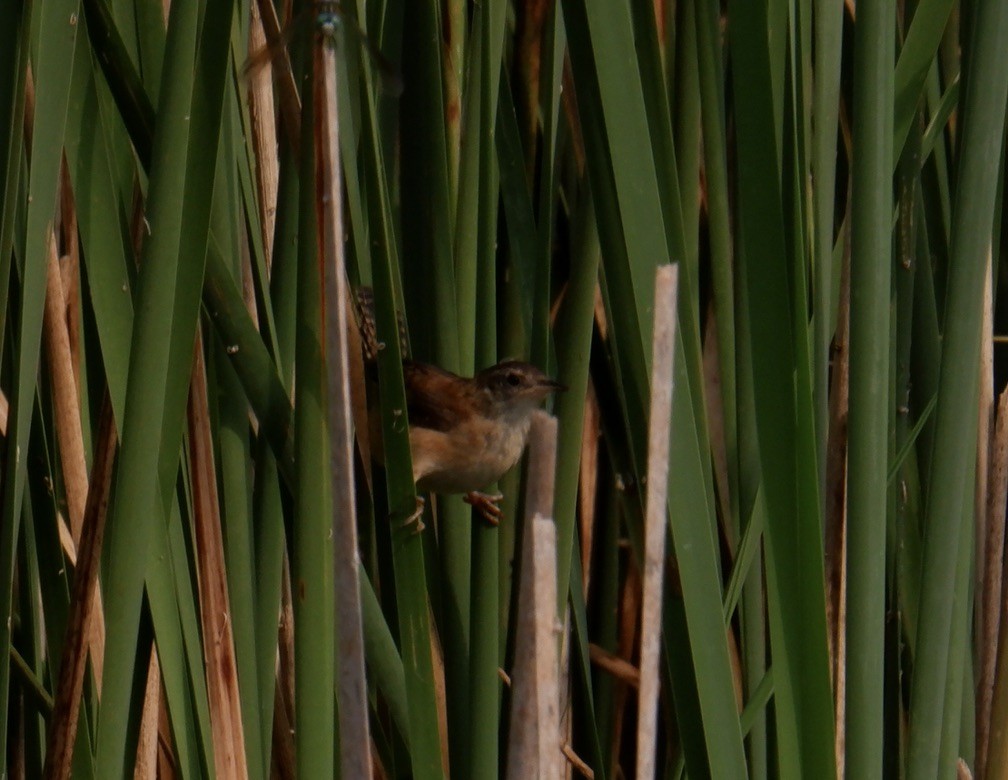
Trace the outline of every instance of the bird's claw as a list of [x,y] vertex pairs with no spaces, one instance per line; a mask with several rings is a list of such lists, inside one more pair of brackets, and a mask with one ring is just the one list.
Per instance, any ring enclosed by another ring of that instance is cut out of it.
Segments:
[[501,493],[489,494],[473,491],[463,496],[463,500],[478,510],[490,525],[494,526],[498,526],[500,521],[503,517],[503,513],[498,504],[504,497]]
[[413,513],[406,517],[402,524],[403,528],[412,528],[412,535],[418,534],[424,530],[425,526],[421,519],[426,503],[423,497],[417,496],[416,501],[416,507]]

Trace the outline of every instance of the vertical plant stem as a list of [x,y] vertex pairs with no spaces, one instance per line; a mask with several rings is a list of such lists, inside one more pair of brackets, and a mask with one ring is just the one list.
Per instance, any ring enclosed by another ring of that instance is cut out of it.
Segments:
[[207,392],[207,378],[202,338],[197,334],[193,365],[193,374],[187,409],[198,586],[202,626],[204,661],[206,667],[213,743],[214,766],[219,777],[244,777],[248,775],[233,634],[231,624],[223,541]]
[[656,272],[655,307],[648,455],[647,492],[641,621],[642,626],[637,741],[637,779],[644,780],[655,777],[656,728],[659,681],[659,657],[661,630],[662,590],[664,577],[669,457],[674,358],[676,339],[678,278],[676,266],[663,266]]
[[[556,606],[555,529],[553,533],[554,551],[552,573],[552,606],[543,603],[541,588],[544,578],[551,576],[541,570],[548,567],[540,554],[544,531],[536,532],[536,522],[553,523],[551,518],[555,487],[556,419],[538,411],[533,417],[530,433],[529,478],[526,495],[526,523],[523,534],[515,646],[515,662],[511,676],[512,700],[506,777],[515,780],[532,776],[538,771],[542,777],[558,777],[551,754],[560,757],[559,694],[555,671],[559,650],[556,630]],[[553,616],[552,622],[542,617],[547,613]],[[548,624],[546,639],[541,634]],[[548,668],[551,664],[555,668],[551,676]]]
[[335,43],[330,41],[322,49],[321,133],[319,153],[322,200],[321,240],[325,290],[324,319],[328,401],[329,462],[332,495],[332,536],[335,541],[334,572],[336,616],[337,681],[341,777],[371,777],[372,769],[362,623],[352,434],[348,339],[348,292],[344,252],[342,185],[339,149],[339,128],[336,95],[336,60]]
[[[173,484],[181,438],[180,426],[191,359],[205,259],[221,117],[220,113],[227,52],[221,49],[221,38],[230,31],[230,5],[204,15],[203,46],[198,46],[201,19],[197,9],[173,6],[169,23],[157,137],[153,147],[147,217],[153,231],[144,248],[130,356],[115,496],[107,539],[109,565],[103,581],[106,593],[116,593],[116,600],[106,603],[107,653],[120,662],[106,669],[97,729],[96,776],[119,776],[125,771],[130,745],[124,743],[133,689],[134,651],[141,614],[148,539],[168,536],[157,532],[158,523],[166,523],[165,485]],[[214,141],[198,149],[194,136]],[[169,664],[165,661],[161,669],[168,679]],[[137,539],[142,539],[142,551],[137,550]]]
[[816,0],[814,17],[815,55],[813,149],[814,269],[813,273],[814,309],[813,386],[821,483],[824,506],[826,501],[826,451],[829,427],[829,352],[833,329],[832,319],[834,194],[836,170],[838,105],[839,101],[843,9],[842,4],[826,0]]
[[[475,257],[466,258],[458,265],[459,312],[460,328],[472,321],[475,334],[473,354],[479,367],[496,363],[498,342],[497,321],[497,279],[498,205],[500,186],[494,133],[496,126],[501,65],[499,48],[503,42],[503,2],[486,2],[473,15],[473,39],[468,48],[471,57],[479,53],[478,61],[472,63],[472,74],[466,90],[479,99],[469,102],[478,104],[478,116],[470,116],[474,131],[478,132],[476,198],[476,230]],[[460,692],[468,697],[469,724],[464,749],[468,752],[466,768],[453,768],[473,777],[489,776],[499,771],[500,757],[501,682],[498,673],[502,661],[500,577],[501,527],[491,527],[477,519],[471,529],[472,555],[470,598],[470,634],[468,690]],[[464,291],[470,282],[472,307],[464,304]],[[460,352],[464,362],[470,353],[460,343]],[[456,213],[460,221],[464,210],[460,203]],[[514,517],[506,520],[513,530]],[[452,747],[459,754],[457,738]],[[495,24],[498,16],[502,18],[500,28]]]
[[384,165],[377,135],[377,114],[373,99],[369,98],[362,116],[362,135],[365,139],[368,204],[371,217],[372,263],[378,336],[387,345],[378,355],[382,434],[388,478],[387,489],[391,528],[392,561],[399,622],[399,638],[403,663],[409,721],[408,736],[412,774],[419,779],[443,777],[444,761],[438,729],[438,715],[431,647],[431,627],[422,542],[412,526],[402,527],[417,509],[407,426],[401,424],[407,407],[402,375],[402,357],[397,336],[398,328],[394,294],[398,264],[397,248],[393,236],[390,195],[385,189],[383,177]]
[[729,2],[729,40],[733,69],[733,100],[737,125],[739,241],[736,257],[745,280],[737,324],[740,344],[746,334],[748,343],[738,350],[750,376],[739,378],[740,418],[740,477],[742,513],[761,485],[766,503],[765,561],[768,626],[774,665],[774,712],[776,728],[778,772],[785,775],[830,776],[835,770],[832,752],[835,731],[828,664],[821,523],[809,378],[807,318],[802,308],[806,296],[795,276],[797,243],[789,231],[795,218],[786,215],[782,178],[779,110],[772,97],[782,88],[780,72],[785,52],[779,37],[767,33],[777,25],[780,9],[767,2]]
[[294,431],[296,473],[294,495],[293,545],[290,557],[294,628],[294,734],[296,741],[297,774],[301,777],[330,777],[334,772],[333,742],[335,723],[334,700],[334,548],[330,480],[318,478],[330,465],[326,427],[327,378],[324,369],[324,335],[322,321],[323,262],[319,231],[322,216],[315,189],[321,185],[314,165],[319,150],[315,140],[321,121],[321,56],[318,50],[305,67],[315,75],[308,75],[304,92],[301,132],[301,166],[295,350]]
[[75,544],[79,543],[88,487],[87,473],[81,424],[80,405],[72,367],[72,358],[66,323],[66,307],[55,235],[49,234],[46,279],[46,299],[44,315],[47,361],[52,378],[53,400],[56,416],[55,432],[58,440],[70,528]]
[[[0,660],[0,747],[0,761],[6,761],[7,751],[10,668],[7,660],[11,647],[15,561],[26,475],[26,456],[31,433],[43,314],[47,241],[52,229],[52,211],[55,205],[61,155],[51,152],[63,147],[70,86],[70,64],[76,42],[77,26],[69,23],[75,12],[76,2],[54,2],[46,6],[40,16],[40,37],[47,42],[33,59],[32,68],[18,78],[28,82],[28,74],[32,74],[38,86],[35,115],[26,107],[26,124],[34,148],[51,151],[29,155],[30,167],[25,184],[32,195],[25,209],[26,228],[21,250],[24,254],[16,316],[12,321],[17,343],[11,374],[11,406],[0,502]],[[6,256],[0,263],[5,276],[0,285],[7,301],[12,268]],[[24,162],[19,148],[12,155],[7,173]],[[6,330],[7,312],[0,316],[0,331]],[[4,133],[16,137],[20,128],[11,127]],[[10,254],[10,244],[4,250]]]
[[938,395],[926,517],[919,616],[911,691],[908,775],[911,779],[938,776],[951,624],[953,615],[965,606],[955,602],[955,585],[965,492],[971,488],[972,461],[975,455],[975,408],[981,310],[976,304],[982,293],[988,248],[991,238],[996,178],[990,175],[990,161],[1000,158],[1008,80],[1008,4],[987,3],[976,6],[975,33],[966,71],[960,167],[953,214],[952,245]]
[[[536,717],[538,737],[537,752],[539,776],[543,780],[561,780],[561,748],[566,738],[561,733],[560,713],[561,709],[558,664],[559,649],[557,640],[560,634],[556,610],[557,597],[556,528],[552,518],[536,515],[531,518],[532,568],[528,574],[534,583],[535,629],[535,671]],[[555,452],[555,421],[551,450]]]
[[895,5],[887,0],[859,4],[855,51],[853,204],[852,225],[847,561],[846,771],[853,777],[877,776],[882,768],[883,726],[883,676],[889,403],[889,312],[891,260],[893,43],[895,32]]

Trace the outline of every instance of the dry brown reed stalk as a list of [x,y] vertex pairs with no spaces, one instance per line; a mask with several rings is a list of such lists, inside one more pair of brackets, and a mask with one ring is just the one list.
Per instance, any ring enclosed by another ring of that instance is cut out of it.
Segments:
[[601,413],[593,384],[589,378],[585,402],[581,444],[577,502],[583,578],[583,593],[586,601],[588,597],[592,571],[594,532],[596,517],[596,501],[598,493],[599,453],[599,442],[601,435]]
[[46,290],[43,327],[47,361],[51,375],[51,382],[55,415],[55,431],[59,449],[70,527],[75,544],[79,542],[88,488],[88,481],[77,386],[74,376],[69,339],[65,317],[66,307],[55,234],[50,232],[46,279]]
[[294,715],[294,650],[295,632],[290,572],[290,560],[286,550],[283,559],[281,586],[281,600],[279,614],[277,659],[276,667],[277,687],[274,703],[273,746],[274,755],[278,757],[278,765],[284,777],[293,777],[295,772],[293,731]]
[[341,776],[346,777],[369,777],[373,774],[360,593],[356,498],[353,454],[352,398],[350,379],[348,331],[350,327],[348,313],[349,287],[347,281],[344,252],[343,207],[339,141],[339,122],[336,89],[336,59],[334,46],[326,44],[315,49],[317,98],[315,137],[317,146],[318,179],[321,184],[319,203],[322,259],[324,270],[324,322],[329,444],[329,465],[332,499],[331,533],[334,539],[335,639]]
[[144,698],[134,771],[134,780],[154,780],[158,777],[159,745],[159,719],[161,707],[161,684],[160,669],[156,650],[150,653]]
[[[279,169],[277,133],[273,97],[272,64],[267,61],[261,68],[249,73],[248,80],[252,143],[254,151],[257,201],[263,246],[267,271],[271,266],[278,191]],[[249,52],[264,50],[267,43],[258,3],[252,2],[251,7],[251,17],[249,29]]]
[[[845,725],[846,611],[846,518],[849,375],[850,249],[849,231],[842,229],[845,241],[841,269],[839,299],[833,354],[831,385],[829,395],[829,427],[824,498],[826,600],[828,641],[834,690],[834,710],[836,727],[834,745],[838,773],[842,775],[845,751]],[[849,224],[850,199],[844,225]]]
[[[51,231],[49,237],[43,324],[45,350],[52,390],[56,437],[60,455],[61,475],[66,499],[71,541],[60,535],[68,558],[75,562],[80,542],[88,491],[88,480],[77,376],[74,367],[73,347],[67,322],[67,307],[55,234]],[[104,624],[100,592],[95,588],[90,597],[97,600],[88,625],[88,643],[97,684],[100,689],[104,652]]]
[[465,77],[463,72],[466,66],[463,48],[466,44],[464,3],[460,0],[451,0],[445,7],[442,18],[444,38],[442,44],[442,87],[444,98],[444,120],[448,181],[453,184],[449,188],[451,200],[450,207],[454,213],[458,200],[458,189],[456,185],[460,180],[461,145],[463,118],[463,84]]
[[271,777],[281,780],[293,780],[296,776],[292,721],[290,713],[293,708],[293,703],[287,700],[284,687],[279,678],[279,671],[275,694],[272,731],[271,772]]
[[662,601],[664,581],[670,439],[677,318],[678,266],[663,266],[656,271],[651,390],[651,401],[649,415],[648,454],[642,582],[640,671],[637,735],[637,779],[643,780],[655,777],[656,770],[657,712],[660,685],[659,664],[662,624]]
[[245,777],[248,773],[234,643],[231,628],[226,559],[225,559],[207,393],[208,389],[201,334],[197,329],[187,415],[189,441],[198,591],[215,768],[219,777]]
[[507,778],[559,778],[561,769],[560,695],[557,664],[560,650],[558,639],[555,529],[552,520],[556,449],[556,420],[543,411],[533,416],[530,432],[529,475],[526,496],[526,522],[521,553],[515,650],[515,666],[511,673],[512,695],[509,744],[507,754]]
[[556,527],[551,517],[544,517],[537,514],[532,519],[532,554],[535,612],[535,674],[539,777],[543,780],[559,780],[561,772],[561,752],[560,695],[557,642],[560,632],[556,609],[557,600]]
[[448,732],[446,685],[444,653],[434,620],[430,612],[430,604],[428,600],[428,613],[430,629],[430,641],[435,702],[437,712],[440,753],[442,761],[442,769],[446,776],[450,776],[448,741],[449,737]]
[[[98,578],[116,446],[116,433],[110,399],[106,393],[100,418],[95,454],[83,519],[70,603],[70,610],[54,701],[54,711],[50,718],[44,776],[48,778],[69,777],[78,723],[89,642],[100,605],[96,596]],[[92,658],[92,668],[97,669],[101,662]],[[101,687],[96,673],[96,685]]]
[[830,646],[835,669],[837,635],[845,632],[837,624],[841,594],[840,583],[840,571],[844,553],[842,541],[846,510],[846,470],[849,385],[849,299],[850,285],[849,240],[847,240],[842,263],[836,332],[833,347],[831,381],[829,396],[829,428],[824,499],[825,551],[827,603],[827,623],[830,628]]
[[589,643],[589,657],[592,663],[604,670],[621,682],[635,689],[639,687],[640,679],[640,673],[638,668],[628,661],[615,654],[609,652],[595,643]]
[[60,194],[60,206],[62,242],[65,252],[61,259],[60,268],[65,303],[64,320],[67,329],[75,387],[80,387],[80,362],[82,357],[80,323],[81,318],[80,297],[80,245],[78,231],[78,218],[67,159],[64,153],[61,167]]
[[[594,780],[594,773],[590,766],[579,756],[573,750],[569,744],[564,744],[562,750],[563,755],[572,769],[576,771],[582,776],[590,780]],[[571,775],[569,770],[567,774],[568,779]]]
[[1008,387],[999,397],[992,446],[986,505],[987,523],[986,557],[984,562],[983,589],[978,599],[981,603],[982,617],[978,644],[981,657],[977,686],[976,721],[977,739],[976,764],[979,768],[985,766],[990,736],[991,709],[1001,621],[1001,602],[1003,583],[1006,499],[1008,495]]
[[535,177],[538,115],[543,41],[543,31],[547,13],[553,4],[543,0],[526,0],[517,5],[517,22],[516,26],[517,48],[515,60],[519,72],[515,91],[520,132],[525,145],[525,169],[528,180],[533,181]]
[[[618,637],[616,655],[630,663],[637,643],[642,587],[640,573],[632,555],[629,554],[627,570],[620,596]],[[619,763],[619,755],[623,737],[623,729],[631,694],[627,685],[619,681],[613,690],[614,720],[611,741],[612,764],[610,773],[615,776],[617,771],[622,772]]]
[[[174,780],[179,774],[177,765],[167,702],[167,696],[163,694],[163,690],[159,688],[156,701],[158,702],[157,741],[158,749],[157,753],[158,761],[157,776],[158,780]],[[152,645],[151,656],[156,656],[156,648]],[[160,671],[158,677],[160,682]]]
[[282,120],[287,134],[287,138],[296,154],[299,150],[301,106],[287,48],[282,45],[282,32],[274,4],[268,0],[258,0],[257,4],[264,33],[268,45],[256,52],[250,52],[250,58],[246,66],[246,74],[250,74],[270,62],[276,84]]

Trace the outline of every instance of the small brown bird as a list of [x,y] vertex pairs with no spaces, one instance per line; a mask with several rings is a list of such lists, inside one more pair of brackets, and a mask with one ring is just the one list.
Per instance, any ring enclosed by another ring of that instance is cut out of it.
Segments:
[[503,496],[483,494],[480,490],[500,478],[517,463],[526,445],[532,414],[549,394],[565,387],[529,363],[509,359],[482,371],[472,378],[465,378],[428,364],[406,361],[403,365],[414,479],[419,490],[440,493],[464,494],[464,500],[477,508],[490,523],[496,525],[502,515],[497,503]]
[[[499,494],[487,494],[480,491],[507,473],[519,460],[525,447],[533,413],[549,394],[565,388],[532,364],[515,360],[506,360],[483,370],[470,379],[429,364],[404,359],[403,370],[414,481],[419,491],[462,495],[492,524],[497,526],[502,514],[497,502],[504,498]],[[381,346],[376,339],[373,298],[370,289],[358,289],[358,307],[365,360],[373,363]],[[371,439],[375,460],[382,461],[380,425],[376,415],[370,414]],[[400,339],[405,350],[405,330],[400,320]],[[406,522],[419,520],[419,511]]]

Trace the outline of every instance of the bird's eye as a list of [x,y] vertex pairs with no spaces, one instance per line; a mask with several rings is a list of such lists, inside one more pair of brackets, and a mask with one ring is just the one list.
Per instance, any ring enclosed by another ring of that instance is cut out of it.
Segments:
[[517,373],[509,373],[506,378],[507,383],[513,387],[518,387],[521,383],[521,376]]

